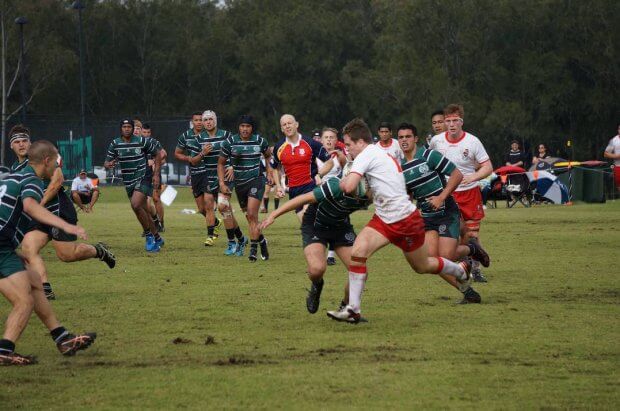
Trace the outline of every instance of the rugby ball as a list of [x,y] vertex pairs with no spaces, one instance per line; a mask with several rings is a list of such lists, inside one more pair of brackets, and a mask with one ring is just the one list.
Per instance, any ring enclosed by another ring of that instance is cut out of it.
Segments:
[[[356,191],[352,195],[357,198],[366,197],[370,189],[366,177],[362,177],[362,178],[358,184]],[[347,162],[343,168],[342,173],[344,179],[350,172],[352,167],[353,162]]]

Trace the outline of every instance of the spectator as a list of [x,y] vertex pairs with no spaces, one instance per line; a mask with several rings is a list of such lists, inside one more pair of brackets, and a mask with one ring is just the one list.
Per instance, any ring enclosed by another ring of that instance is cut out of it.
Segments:
[[77,177],[72,181],[71,190],[71,195],[72,199],[82,211],[89,213],[93,208],[98,199],[99,193],[97,185],[93,183],[92,179],[87,176],[86,170],[82,169]]
[[505,166],[511,166],[524,167],[524,158],[523,153],[517,140],[513,140],[511,143],[511,148],[506,158]]
[[537,148],[537,154],[534,155],[532,159],[532,164],[537,165],[540,161],[545,159],[549,157],[548,149],[546,145],[544,143],[540,143]]
[[617,129],[618,134],[611,139],[610,140],[606,148],[604,153],[604,157],[613,160],[614,164],[613,171],[614,169],[614,179],[615,185],[617,190],[620,190],[620,123],[617,124]]

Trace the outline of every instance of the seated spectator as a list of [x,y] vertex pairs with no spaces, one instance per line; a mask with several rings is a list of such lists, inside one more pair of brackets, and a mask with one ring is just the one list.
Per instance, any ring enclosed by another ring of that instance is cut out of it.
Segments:
[[82,169],[77,177],[72,181],[71,192],[71,198],[78,207],[85,212],[90,212],[93,208],[97,200],[98,200],[99,192],[97,185],[87,175],[86,170]]
[[511,143],[511,149],[508,154],[506,158],[505,166],[511,166],[524,167],[524,158],[523,153],[517,140],[513,140]]
[[542,160],[548,158],[549,156],[548,150],[547,146],[543,143],[542,143],[538,145],[537,150],[537,154],[534,155],[532,159],[532,164],[536,165],[537,164]]

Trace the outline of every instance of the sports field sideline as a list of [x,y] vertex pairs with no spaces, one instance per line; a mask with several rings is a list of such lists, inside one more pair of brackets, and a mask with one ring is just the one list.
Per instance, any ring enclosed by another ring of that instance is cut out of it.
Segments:
[[[570,408],[615,409],[619,406],[620,306],[618,247],[620,240],[620,203],[487,210],[483,241],[492,256],[492,266],[484,272],[490,283],[474,285],[484,299],[481,305],[454,306],[460,295],[438,278],[414,274],[404,263],[397,248],[387,247],[370,260],[364,315],[370,322],[353,326],[328,320],[324,311],[338,307],[347,273],[341,264],[328,269],[320,311],[312,316],[304,309],[307,282],[297,221],[292,214],[277,221],[265,234],[270,243],[271,259],[250,264],[246,258],[224,257],[225,237],[210,249],[202,246],[206,232],[201,216],[180,214],[183,208],[195,208],[188,188],[182,188],[175,203],[166,209],[166,244],[158,255],[145,254],[143,240],[123,188],[105,188],[93,214],[78,216],[93,240],[109,243],[119,260],[113,271],[96,261],[67,264],[58,261],[48,246],[44,255],[58,299],[52,303],[64,324],[77,331],[98,331],[99,339],[89,350],[67,359],[59,355],[41,324],[33,317],[20,342],[21,353],[38,353],[39,366],[1,369],[1,409],[132,408],[283,408],[287,409],[400,408]],[[371,211],[353,213],[353,225],[359,230],[371,215]],[[10,305],[2,299],[0,311],[5,316]]]

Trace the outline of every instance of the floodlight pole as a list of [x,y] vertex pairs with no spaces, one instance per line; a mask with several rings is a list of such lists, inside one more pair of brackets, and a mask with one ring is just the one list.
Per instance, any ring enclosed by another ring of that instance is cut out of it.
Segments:
[[18,24],[20,28],[19,34],[20,42],[20,74],[21,80],[20,87],[22,102],[21,117],[21,121],[24,125],[26,122],[27,110],[26,93],[25,70],[25,65],[24,34],[24,25],[28,23],[28,21],[25,17],[21,16],[15,19],[15,24]]

